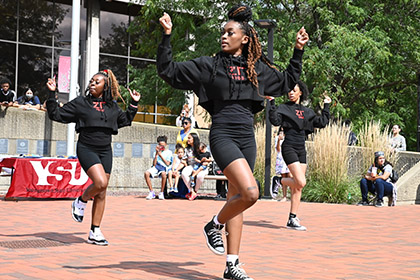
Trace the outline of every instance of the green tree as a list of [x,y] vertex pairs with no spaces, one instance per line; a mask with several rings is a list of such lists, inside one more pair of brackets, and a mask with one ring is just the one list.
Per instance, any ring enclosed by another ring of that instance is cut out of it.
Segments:
[[[302,1],[290,0],[263,0],[261,1],[244,1],[253,8],[254,18],[268,18],[277,20],[278,25],[274,33],[274,61],[281,69],[285,68],[292,54],[297,30],[304,25],[310,35],[310,41],[305,48],[302,79],[307,83],[312,93],[310,106],[317,108],[325,91],[335,99],[331,110],[336,117],[352,119],[356,132],[364,123],[366,119],[380,120],[384,124],[400,123],[407,139],[409,149],[413,150],[416,142],[416,91],[417,75],[420,75],[420,39],[417,31],[420,27],[420,0],[374,0],[370,1],[354,0],[306,0]],[[219,51],[219,28],[222,22],[226,20],[226,11],[235,1],[165,1],[147,1],[136,21],[131,24],[130,31],[137,35],[136,49],[139,55],[154,58],[161,38],[161,28],[158,21],[164,10],[171,14],[174,24],[172,39],[174,60],[181,61],[204,55],[211,55]],[[157,77],[155,68],[151,66],[146,70],[132,72],[136,77],[136,83],[140,83],[153,98],[157,94],[159,100],[167,101],[167,105],[175,108],[183,103],[183,95],[167,86],[162,80]],[[258,30],[262,44],[266,42],[266,30]]]

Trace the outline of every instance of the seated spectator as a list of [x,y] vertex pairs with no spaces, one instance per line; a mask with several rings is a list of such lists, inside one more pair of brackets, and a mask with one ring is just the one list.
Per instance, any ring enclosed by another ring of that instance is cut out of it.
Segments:
[[9,106],[13,106],[13,102],[16,98],[16,93],[12,90],[10,89],[11,85],[11,84],[10,80],[6,78],[2,78],[0,81],[1,88],[0,91],[0,104],[7,107]]
[[15,101],[14,106],[24,109],[37,109],[37,110],[41,109],[41,104],[39,99],[38,96],[34,95],[33,91],[29,88],[28,88],[23,96],[21,96]]
[[393,167],[392,164],[385,159],[384,152],[379,151],[374,153],[374,157],[375,155],[374,163],[371,165],[363,179],[360,182],[360,186],[362,197],[362,201],[357,204],[365,206],[369,205],[368,194],[369,192],[376,195],[376,202],[374,205],[377,207],[383,207],[383,199],[384,195],[389,197],[389,205],[395,204],[396,192],[395,183],[392,183],[391,178],[392,171]]
[[176,122],[176,126],[181,127],[182,127],[184,119],[186,118],[190,118],[190,123],[191,121],[193,129],[195,126],[196,128],[196,122],[189,109],[188,104],[184,104],[183,107],[183,108],[179,116],[177,117]]
[[154,153],[153,166],[144,173],[145,180],[147,185],[149,189],[149,193],[146,198],[148,200],[153,199],[156,197],[152,187],[151,178],[153,178],[161,176],[162,179],[161,188],[158,198],[161,200],[165,199],[164,196],[164,190],[166,183],[167,176],[167,172],[171,164],[172,156],[172,151],[168,150],[167,140],[167,136],[159,136],[157,139],[158,144]]
[[357,145],[358,141],[357,136],[351,129],[351,121],[347,119],[344,122],[345,127],[349,128],[348,143],[347,145],[350,146]]
[[193,128],[192,127],[191,119],[187,117],[185,118],[184,119],[182,124],[183,128],[183,129],[179,131],[176,140],[176,144],[180,144],[181,145],[185,148],[187,147],[187,143],[188,135],[191,133],[195,133],[198,137],[198,132]]
[[391,144],[391,151],[394,152],[402,151],[406,151],[406,141],[404,136],[400,135],[401,127],[397,124],[395,124],[392,128],[392,135],[390,140]]
[[198,135],[195,133],[191,133],[188,135],[187,146],[185,149],[185,154],[184,158],[186,159],[187,165],[182,171],[182,178],[189,191],[189,193],[185,196],[190,200],[194,200],[197,196],[197,190],[200,188],[204,181],[204,177],[208,174],[208,169],[204,170],[198,173],[195,178],[195,186],[191,186],[191,176],[194,170],[194,166],[196,162],[195,159],[200,153],[199,149],[200,141]]
[[[280,178],[277,177],[280,176],[283,178],[291,177],[290,172],[283,158],[281,150],[281,146],[285,138],[284,131],[283,127],[279,127],[278,133],[275,138],[275,149],[277,153],[276,159],[275,170],[276,176],[273,177],[272,181],[272,185],[270,189],[272,198],[277,199],[278,197],[280,202],[287,202],[287,185],[283,184],[282,186],[280,183]],[[282,189],[282,196],[280,199],[278,196],[280,186]]]
[[191,185],[194,189],[195,183],[195,176],[201,172],[207,169],[208,164],[212,161],[211,156],[209,152],[207,152],[207,148],[206,144],[202,143],[200,143],[199,150],[200,152],[196,158],[195,156],[195,162],[196,162],[193,167],[194,172],[193,170],[191,177]]
[[[169,188],[169,192],[178,192],[178,184],[182,169],[187,165],[185,160],[184,157],[184,149],[182,146],[178,146],[180,147],[177,147],[173,156],[172,164],[172,168],[169,170],[168,175]],[[172,178],[175,178],[175,182],[173,182]]]

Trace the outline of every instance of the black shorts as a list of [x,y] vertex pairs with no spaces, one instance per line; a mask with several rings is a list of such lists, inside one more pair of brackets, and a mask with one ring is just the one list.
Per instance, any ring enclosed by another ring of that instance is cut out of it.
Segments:
[[90,167],[96,164],[102,164],[106,174],[110,174],[112,169],[112,163],[113,157],[111,145],[101,146],[97,147],[97,146],[88,145],[77,141],[77,156],[80,163],[86,173]]
[[281,149],[282,155],[286,165],[288,165],[295,162],[299,162],[304,164],[308,163],[306,161],[306,151],[305,144],[301,145],[301,144],[296,145],[295,143],[294,145],[287,143],[283,142]]
[[253,125],[233,124],[215,124],[217,125],[212,125],[209,136],[211,153],[214,159],[222,171],[232,162],[237,159],[242,158],[246,159],[252,171],[254,169],[256,154],[256,145],[253,127]]

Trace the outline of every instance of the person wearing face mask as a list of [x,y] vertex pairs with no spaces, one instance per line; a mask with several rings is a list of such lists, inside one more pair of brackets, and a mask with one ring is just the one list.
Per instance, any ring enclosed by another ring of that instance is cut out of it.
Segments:
[[29,88],[28,88],[23,96],[20,96],[15,103],[19,108],[28,109],[35,109],[39,110],[41,108],[41,104],[39,99],[38,96],[34,95],[33,91]]
[[101,231],[100,226],[105,208],[106,193],[112,167],[112,150],[111,146],[112,136],[117,134],[119,128],[130,125],[137,112],[137,105],[141,95],[135,90],[128,89],[132,99],[125,112],[119,107],[116,101],[120,97],[118,81],[111,70],[107,69],[96,73],[91,79],[86,90],[87,96],[79,96],[60,107],[56,100],[56,78],[48,79],[47,86],[50,92],[46,105],[49,119],[63,123],[76,123],[76,131],[79,135],[77,146],[77,156],[82,167],[93,183],[84,192],[81,196],[75,199],[72,204],[72,218],[77,222],[82,222],[86,205],[89,199],[93,198],[91,226],[88,239],[88,243],[99,245],[109,245]]
[[239,254],[243,224],[243,212],[255,204],[259,196],[258,186],[253,174],[256,157],[256,145],[254,133],[254,114],[264,109],[264,95],[272,95],[279,96],[290,91],[299,79],[301,71],[303,48],[309,38],[304,28],[297,32],[294,53],[287,70],[280,72],[262,53],[262,48],[256,31],[250,23],[252,19],[252,10],[248,5],[236,4],[228,12],[228,21],[223,27],[221,37],[221,51],[213,56],[202,56],[189,61],[179,62],[173,61],[170,40],[173,24],[170,16],[166,12],[159,20],[164,30],[162,41],[158,48],[157,61],[157,69],[159,76],[174,88],[185,90],[193,90],[199,99],[199,104],[207,110],[212,118],[212,122],[209,139],[211,151],[214,159],[227,178],[229,185],[226,204],[204,227],[203,231],[207,245],[212,252],[218,255],[225,255],[225,250],[222,235],[222,230],[226,224],[227,238],[227,246],[226,267],[223,278],[230,279],[251,280],[239,265]]
[[291,204],[287,228],[296,230],[305,231],[306,227],[300,225],[300,221],[297,216],[297,212],[300,205],[302,190],[306,184],[305,174],[307,170],[305,140],[307,135],[313,132],[315,128],[323,128],[328,124],[330,115],[329,110],[329,106],[331,102],[331,97],[325,96],[324,100],[324,106],[321,116],[317,116],[313,110],[300,104],[308,97],[309,93],[307,86],[302,81],[298,81],[294,88],[288,94],[289,102],[276,106],[274,102],[274,98],[270,97],[271,107],[269,113],[269,119],[273,125],[283,127],[285,136],[284,141],[281,146],[281,150],[283,158],[292,176],[285,178],[280,177],[280,184],[291,187]]

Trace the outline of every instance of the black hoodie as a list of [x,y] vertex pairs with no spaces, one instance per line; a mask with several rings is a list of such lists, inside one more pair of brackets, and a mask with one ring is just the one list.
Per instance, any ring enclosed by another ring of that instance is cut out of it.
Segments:
[[[264,108],[263,103],[264,99],[258,94],[257,90],[248,79],[246,74],[247,66],[245,59],[242,57],[236,57],[226,54],[222,54],[228,57],[230,64],[227,72],[222,62],[218,64],[214,80],[212,80],[213,66],[215,57],[204,56],[185,62],[176,62],[172,61],[172,51],[170,43],[170,35],[164,35],[158,49],[157,60],[157,70],[160,77],[173,87],[182,90],[193,90],[199,98],[199,104],[205,108],[213,117],[215,113],[214,108],[215,103],[230,101],[246,101],[250,106],[251,113],[253,114],[260,111]],[[279,96],[288,92],[294,87],[299,79],[301,71],[301,62],[303,50],[295,49],[293,56],[288,67],[283,73],[271,68],[260,60],[256,63],[255,68],[258,75],[259,87],[259,91],[261,95]]]
[[[80,96],[67,103],[62,107],[59,107],[55,98],[55,92],[50,92],[50,95],[46,103],[49,119],[63,123],[67,123],[76,122],[76,132],[81,133],[84,131],[88,134],[101,135],[107,139],[96,139],[97,141],[93,142],[91,137],[89,143],[84,143],[87,141],[82,141],[83,143],[97,146],[101,146],[111,143],[111,134],[117,135],[119,127],[130,126],[133,119],[137,112],[137,101],[131,100],[126,112],[122,111],[116,102],[112,101],[107,103],[93,97],[89,96],[88,97]],[[89,135],[85,135],[84,139],[89,139]]]

